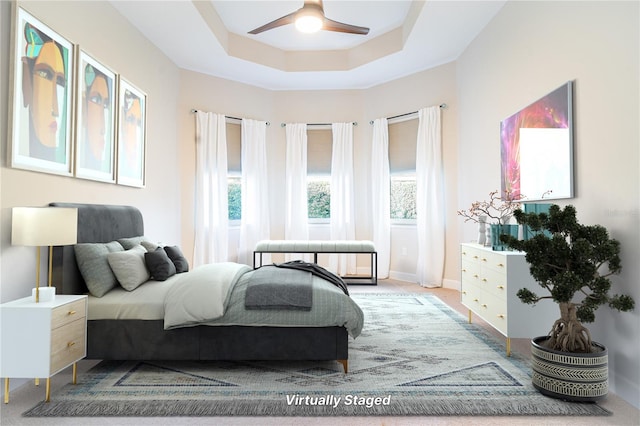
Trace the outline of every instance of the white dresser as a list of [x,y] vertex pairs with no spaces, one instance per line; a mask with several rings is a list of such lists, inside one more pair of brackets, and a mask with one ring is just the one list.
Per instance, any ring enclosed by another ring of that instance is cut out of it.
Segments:
[[54,301],[35,303],[30,296],[0,305],[1,346],[0,361],[0,377],[5,377],[5,403],[8,402],[8,378],[47,378],[46,401],[49,401],[50,391],[49,378],[70,365],[74,364],[73,380],[76,380],[75,363],[86,356],[87,296],[56,295]]
[[556,303],[544,300],[534,306],[522,303],[516,294],[520,288],[528,288],[537,294],[541,294],[545,292],[529,274],[529,264],[525,261],[525,253],[512,251],[495,251],[477,244],[463,243],[460,248],[461,252],[461,303],[469,309],[469,321],[471,322],[473,312],[507,337],[507,355],[510,355],[510,338],[531,338],[547,334],[555,320],[561,316]]

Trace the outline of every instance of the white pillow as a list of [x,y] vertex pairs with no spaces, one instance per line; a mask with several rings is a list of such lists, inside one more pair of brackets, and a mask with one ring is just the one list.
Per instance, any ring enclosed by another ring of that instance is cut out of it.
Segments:
[[121,286],[127,291],[131,291],[150,279],[150,275],[145,265],[144,254],[147,250],[141,245],[137,245],[130,249],[125,251],[109,253],[107,257],[110,266]]

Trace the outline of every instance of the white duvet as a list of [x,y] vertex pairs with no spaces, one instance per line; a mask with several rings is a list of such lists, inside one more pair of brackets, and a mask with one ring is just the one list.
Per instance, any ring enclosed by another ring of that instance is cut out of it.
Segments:
[[164,306],[164,328],[167,329],[197,325],[205,321],[213,320],[223,316],[227,305],[227,300],[235,284],[241,276],[252,269],[246,265],[228,262],[202,265],[185,274],[170,288],[165,297]]

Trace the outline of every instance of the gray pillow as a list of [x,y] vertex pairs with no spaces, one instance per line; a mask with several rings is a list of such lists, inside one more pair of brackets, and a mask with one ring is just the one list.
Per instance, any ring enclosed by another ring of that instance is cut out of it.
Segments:
[[148,252],[155,251],[159,246],[159,245],[150,241],[146,240],[142,240],[140,243]]
[[176,273],[188,272],[189,268],[188,262],[187,260],[178,246],[165,246],[164,249],[170,259],[174,264],[176,269]]
[[86,243],[76,244],[74,247],[78,267],[90,293],[96,297],[101,297],[113,288],[119,285],[116,278],[108,263],[107,256],[109,253],[123,251],[122,245],[116,241],[108,243]]
[[157,244],[150,241],[147,237],[143,236],[136,236],[138,237],[122,238],[117,240],[122,246],[126,251],[138,245],[142,245],[147,251],[154,251],[158,246]]
[[163,281],[176,274],[176,267],[162,247],[158,247],[155,251],[144,253],[145,263],[153,279],[157,281]]
[[107,257],[109,264],[121,286],[127,291],[131,291],[135,289],[145,282],[149,280],[150,276],[145,264],[144,255],[147,251],[142,245],[137,245],[130,249],[125,251],[109,253]]

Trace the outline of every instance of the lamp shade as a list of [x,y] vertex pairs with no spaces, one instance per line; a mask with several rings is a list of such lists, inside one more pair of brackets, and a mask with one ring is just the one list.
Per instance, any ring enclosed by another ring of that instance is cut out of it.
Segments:
[[12,245],[35,246],[55,246],[75,244],[77,241],[77,208],[40,207],[14,207],[12,210]]

